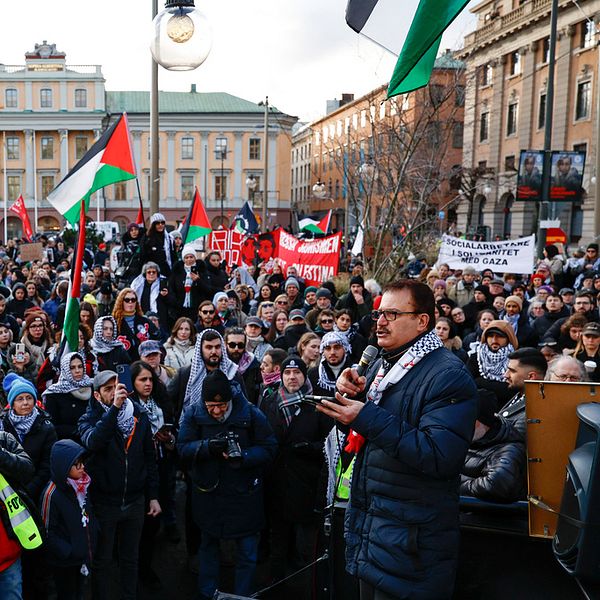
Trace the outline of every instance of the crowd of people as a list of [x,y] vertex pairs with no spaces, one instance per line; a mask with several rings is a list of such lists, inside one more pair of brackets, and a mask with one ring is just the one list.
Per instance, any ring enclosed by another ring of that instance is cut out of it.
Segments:
[[[0,318],[0,475],[6,478],[43,542],[38,548],[24,550],[0,488],[0,589],[12,591],[6,598],[45,598],[53,586],[58,599],[81,598],[89,578],[94,599],[110,598],[111,571],[119,570],[120,598],[135,599],[139,585],[158,591],[163,583],[155,557],[158,543],[185,543],[191,569],[198,572],[198,597],[211,599],[219,583],[220,543],[229,539],[235,546],[235,594],[249,595],[256,590],[256,567],[261,560],[269,566],[265,585],[274,585],[298,571],[280,597],[305,597],[312,586],[311,571],[306,569],[329,543],[335,597],[363,598],[357,579],[379,578],[394,567],[380,564],[372,571],[347,573],[344,546],[358,543],[363,515],[351,506],[352,473],[362,446],[354,432],[376,427],[379,416],[350,411],[352,419],[335,408],[314,407],[319,398],[334,399],[341,375],[351,371],[369,344],[382,350],[383,364],[394,371],[397,345],[386,339],[400,315],[420,315],[415,306],[422,289],[409,286],[413,309],[401,312],[386,305],[386,293],[375,280],[365,280],[361,260],[352,260],[343,294],[332,281],[308,286],[292,265],[284,271],[275,258],[250,266],[228,266],[218,251],[202,253],[166,231],[164,215],[155,213],[147,231],[132,222],[122,237],[115,269],[106,246],[86,249],[81,295],[78,349],[68,353],[61,342],[73,252],[58,239],[43,239],[44,259],[25,263],[14,240],[1,249]],[[420,282],[431,298],[431,316],[419,323],[410,341],[426,340],[422,353],[446,347],[451,374],[476,399],[477,414],[464,402],[459,444],[453,442],[449,452],[459,463],[460,493],[500,503],[525,497],[525,451],[524,380],[545,378],[555,381],[600,381],[600,261],[597,244],[590,244],[582,256],[564,257],[550,244],[533,274],[525,276],[468,268],[452,271],[445,263],[430,268],[421,260],[408,265],[408,280]],[[417,428],[436,367],[398,383],[411,391],[410,412]],[[385,457],[392,433],[385,431],[367,455],[393,473],[400,458]],[[394,511],[392,482],[382,480],[376,495],[382,503],[368,514],[375,519]],[[185,481],[185,521],[177,520],[177,480]],[[409,467],[426,473],[442,468],[420,454]],[[382,531],[378,546],[383,564],[388,541]],[[348,509],[351,532],[344,542],[344,517]],[[346,382],[345,392],[363,392],[365,387]],[[404,298],[405,288],[392,288],[389,297]],[[376,378],[380,396],[386,387]]]

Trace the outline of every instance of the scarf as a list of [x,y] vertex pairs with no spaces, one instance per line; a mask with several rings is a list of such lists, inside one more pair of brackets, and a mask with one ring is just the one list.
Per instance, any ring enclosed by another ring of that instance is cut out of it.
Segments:
[[261,372],[262,379],[264,386],[269,386],[281,382],[281,371],[274,371],[270,373]]
[[[150,293],[150,298],[149,302],[150,306],[150,311],[154,312],[158,312],[157,305],[160,289],[160,277],[159,277],[151,284]],[[140,274],[131,282],[130,286],[136,293],[141,305],[141,300],[144,289],[144,286],[146,282],[144,275]]]
[[504,381],[504,374],[506,371],[508,363],[508,356],[515,350],[510,342],[506,347],[501,348],[496,352],[492,352],[487,343],[481,343],[477,349],[477,361],[481,377],[486,379],[496,381]]
[[[122,348],[122,343],[117,340],[117,325],[115,319],[111,316],[100,317],[94,324],[93,337],[90,343],[92,350],[97,354],[102,354],[110,352],[115,348],[121,346]],[[113,325],[113,337],[109,340],[106,339],[103,334],[103,323],[107,320],[111,321]]]
[[190,374],[183,401],[182,414],[189,405],[195,404],[201,399],[202,384],[207,372],[205,363],[202,354],[202,341],[207,332],[212,332],[218,335],[221,342],[222,357],[218,367],[227,377],[231,381],[234,377],[239,367],[228,358],[224,341],[221,335],[215,329],[209,328],[203,330],[199,335],[195,347],[194,355],[192,359]]
[[[384,391],[397,383],[417,364],[430,353],[444,346],[434,330],[432,330],[418,338],[396,361],[393,365],[384,359],[371,385],[367,395],[366,402],[372,402],[379,404]],[[352,429],[348,436],[348,441],[345,451],[357,453],[364,446],[365,438]]]
[[305,396],[306,395],[312,393],[312,387],[309,381],[307,379],[303,386],[295,393],[288,392],[282,385],[278,391],[278,407],[285,421],[287,428],[291,423],[292,419],[297,415],[300,409],[300,404]]
[[252,363],[255,358],[253,354],[245,350],[238,364],[238,370],[241,375],[243,375]]
[[249,351],[253,352],[257,346],[263,342],[264,342],[264,338],[262,335],[258,335],[260,336],[254,337],[247,336],[247,347]]
[[39,413],[38,407],[34,406],[32,411],[29,415],[21,416],[16,414],[12,408],[9,409],[8,414],[8,418],[13,426],[19,438],[19,441],[22,443],[25,437],[29,432]]
[[[43,393],[43,398],[48,394],[69,393],[87,387],[91,388],[94,385],[92,380],[85,371],[85,359],[80,352],[71,352],[64,355],[60,361],[60,373],[58,382],[49,386]],[[76,357],[80,358],[84,366],[84,372],[82,377],[79,381],[74,380],[70,370],[70,366],[71,360]]]
[[191,266],[184,265],[185,275],[184,288],[185,294],[183,306],[185,308],[191,308],[191,293],[193,282],[191,275]]
[[[117,416],[117,425],[122,435],[126,439],[131,435],[135,426],[134,408],[133,403],[128,397],[119,410]],[[100,401],[99,403],[106,413],[109,411],[112,405],[106,405]]]
[[142,405],[146,409],[150,423],[153,437],[165,424],[164,415],[162,410],[154,400],[151,396],[146,402],[141,401]]
[[[351,352],[351,347],[347,337],[341,332],[332,331],[324,335],[320,344],[320,352],[322,356],[325,348],[331,345],[339,344],[343,347],[345,352],[344,361]],[[327,362],[324,356],[321,357],[318,368],[319,379],[318,380],[318,385],[329,392],[334,391],[337,377],[332,380],[326,370]]]
[[85,510],[86,497],[88,488],[91,482],[90,476],[85,471],[81,478],[77,480],[67,477],[67,484],[72,487],[76,495],[78,503],[82,511],[82,524],[85,528],[89,520],[89,519]]
[[38,369],[41,367],[46,357],[45,356],[47,348],[47,342],[45,339],[40,346],[34,343],[29,339],[28,334],[23,334],[21,341],[25,346],[26,350],[30,354],[31,362],[33,362],[37,365]]
[[512,327],[516,336],[518,329],[518,323],[520,315],[518,314],[511,316],[505,314],[503,318],[504,321],[509,323]]

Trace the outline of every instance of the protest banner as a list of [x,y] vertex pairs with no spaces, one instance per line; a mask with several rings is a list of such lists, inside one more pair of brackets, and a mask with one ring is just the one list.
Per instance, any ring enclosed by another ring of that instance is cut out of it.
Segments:
[[341,249],[342,232],[314,240],[301,240],[287,233],[280,228],[272,233],[275,239],[277,251],[276,255],[284,273],[290,265],[295,267],[300,277],[304,278],[307,285],[319,285],[337,274]]
[[447,263],[451,269],[463,269],[467,266],[471,266],[480,271],[487,268],[497,272],[508,272],[518,274],[529,274],[533,272],[535,253],[535,235],[517,239],[492,242],[481,242],[462,239],[443,234],[437,264]]
[[228,266],[237,265],[242,265],[242,244],[244,236],[240,233],[234,230],[228,229],[221,229],[210,232],[208,246],[209,250],[215,250],[220,252],[223,259],[227,262]]
[[40,241],[35,243],[31,243],[21,244],[19,248],[20,252],[20,257],[21,261],[26,262],[37,260],[43,260],[44,256],[43,245]]

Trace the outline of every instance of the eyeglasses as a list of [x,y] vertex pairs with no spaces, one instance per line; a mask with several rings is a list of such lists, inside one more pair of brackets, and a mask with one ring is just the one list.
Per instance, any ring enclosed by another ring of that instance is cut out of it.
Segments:
[[223,409],[227,407],[228,403],[229,402],[219,402],[221,403],[216,403],[212,404],[206,403],[205,404],[206,409],[209,411],[216,409]]
[[35,328],[42,328],[45,326],[41,323],[31,323],[29,327],[30,329]]
[[274,306],[274,304],[272,303],[264,303],[264,302],[260,305],[264,308],[269,308]]
[[201,310],[200,312],[201,314],[210,315],[214,314],[216,312],[213,310]]
[[245,349],[245,343],[239,342],[241,343],[228,342],[228,347],[233,350],[234,349],[241,349],[239,350]]
[[376,321],[382,316],[386,319],[384,320],[391,322],[396,320],[398,316],[406,315],[410,315],[421,314],[416,311],[398,311],[394,309],[386,309],[384,310],[373,310],[371,313],[371,320]]
[[125,303],[135,303],[137,302],[137,298],[135,297],[127,297],[129,298],[124,298],[123,301]]
[[331,324],[335,321],[332,319],[321,319],[320,323],[323,324]]
[[146,274],[157,274],[157,271],[152,269],[148,269],[146,272]]
[[289,304],[289,301],[285,300],[280,300],[276,301],[276,304],[280,304],[285,305]]
[[554,377],[559,380],[562,381],[579,382],[580,380],[580,376],[576,375],[562,374],[554,373]]

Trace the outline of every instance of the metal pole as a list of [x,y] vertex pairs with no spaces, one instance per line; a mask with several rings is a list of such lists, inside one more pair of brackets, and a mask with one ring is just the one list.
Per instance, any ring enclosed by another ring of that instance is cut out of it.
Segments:
[[262,212],[262,224],[263,232],[266,232],[267,228],[268,202],[268,188],[269,168],[268,164],[269,152],[269,142],[268,135],[269,119],[268,115],[269,105],[267,96],[265,101],[264,112],[264,188]]
[[550,24],[548,79],[546,94],[546,102],[544,140],[544,163],[542,183],[542,200],[540,205],[537,235],[537,254],[540,259],[543,255],[543,250],[545,246],[546,230],[540,227],[541,221],[548,218],[548,211],[550,199],[551,169],[552,133],[553,117],[554,93],[555,61],[557,30],[558,8],[558,0],[552,0]]
[[[150,201],[151,215],[159,211],[159,192],[160,188],[159,173],[159,112],[158,89],[158,65],[152,57],[151,80],[150,115],[151,162],[150,177]],[[158,0],[152,0],[152,20],[158,14]]]
[[7,132],[3,131],[3,165],[4,197],[4,242],[6,245],[8,238],[8,225],[7,221],[8,215],[8,190],[7,167],[7,154],[6,137],[6,133]]
[[[594,236],[597,238],[600,234],[600,95],[600,78],[598,78],[596,104],[596,146],[594,150],[595,154],[595,176],[596,180],[595,185],[595,199],[594,222]],[[600,40],[597,41],[598,71],[600,74]]]
[[37,175],[37,163],[36,140],[36,133],[34,129],[32,132],[33,163],[34,179],[34,219],[34,233],[38,233],[38,198]]
[[222,148],[220,152],[221,164],[221,176],[220,197],[221,219],[221,226],[224,230],[224,164],[225,152]]

